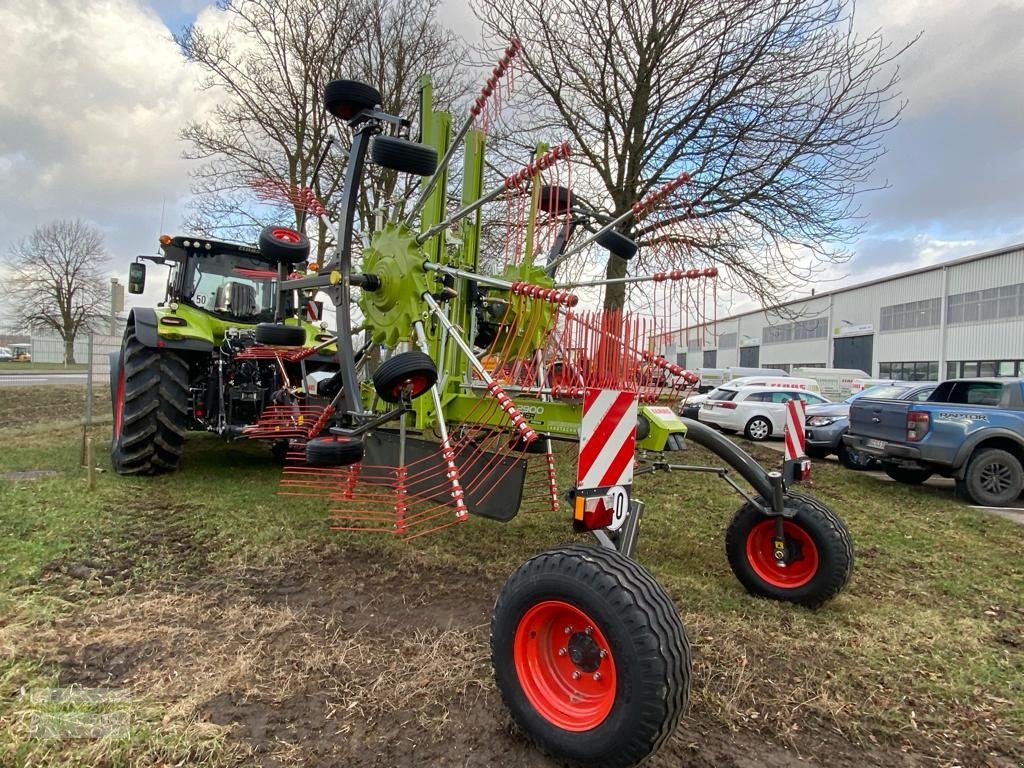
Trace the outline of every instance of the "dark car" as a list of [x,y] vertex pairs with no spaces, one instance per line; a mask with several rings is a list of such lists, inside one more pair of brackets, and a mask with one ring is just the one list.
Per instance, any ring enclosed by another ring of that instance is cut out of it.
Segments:
[[843,466],[856,470],[868,469],[875,463],[874,459],[865,453],[851,448],[845,444],[842,438],[848,432],[850,404],[862,397],[915,401],[925,401],[936,387],[937,382],[897,382],[892,384],[878,385],[867,388],[851,396],[842,402],[824,405],[808,406],[806,410],[806,454],[812,458],[821,459],[834,453]]

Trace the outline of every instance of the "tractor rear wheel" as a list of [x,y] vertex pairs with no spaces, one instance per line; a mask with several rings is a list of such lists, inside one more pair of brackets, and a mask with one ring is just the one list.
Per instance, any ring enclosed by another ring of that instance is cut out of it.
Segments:
[[499,691],[516,722],[540,747],[558,759],[577,764],[606,768],[635,765],[650,756],[672,735],[687,705],[690,681],[690,651],[680,618],[668,595],[646,570],[615,550],[578,545],[546,551],[525,562],[506,582],[496,602],[491,627],[492,662]]
[[146,347],[133,334],[127,336],[122,349],[116,389],[113,393],[114,415],[111,459],[115,472],[124,475],[138,474],[150,475],[177,470],[182,451],[189,419],[188,402],[189,372],[187,363],[175,352]]

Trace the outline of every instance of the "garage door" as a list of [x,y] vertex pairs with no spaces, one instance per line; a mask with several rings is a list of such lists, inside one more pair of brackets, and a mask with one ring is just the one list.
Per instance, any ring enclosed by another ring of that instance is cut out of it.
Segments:
[[837,368],[856,369],[862,370],[870,374],[872,373],[873,351],[873,335],[854,336],[845,338],[835,338],[834,343],[834,357],[833,366]]
[[744,367],[755,368],[759,367],[759,346],[749,346],[740,348],[739,363],[739,367]]

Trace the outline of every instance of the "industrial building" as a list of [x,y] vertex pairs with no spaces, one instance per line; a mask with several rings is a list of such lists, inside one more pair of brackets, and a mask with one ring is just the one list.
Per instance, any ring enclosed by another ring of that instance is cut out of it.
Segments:
[[693,327],[665,348],[664,354],[688,369],[736,366],[781,368],[808,367],[856,368],[868,372],[872,377],[911,380],[938,380],[955,377],[1024,376],[1024,243],[785,303],[773,309],[752,311],[718,320],[716,332]]

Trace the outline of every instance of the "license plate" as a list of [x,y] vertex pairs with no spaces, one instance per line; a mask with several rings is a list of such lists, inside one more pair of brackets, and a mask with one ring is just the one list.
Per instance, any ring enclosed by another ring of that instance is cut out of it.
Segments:
[[881,440],[873,439],[869,439],[865,442],[866,447],[878,449],[884,449],[886,446],[886,442]]

